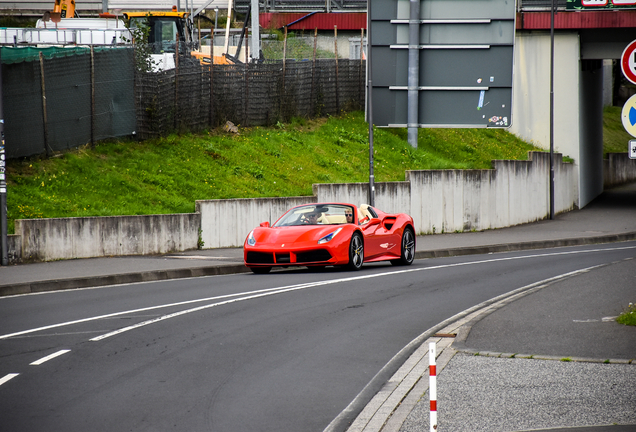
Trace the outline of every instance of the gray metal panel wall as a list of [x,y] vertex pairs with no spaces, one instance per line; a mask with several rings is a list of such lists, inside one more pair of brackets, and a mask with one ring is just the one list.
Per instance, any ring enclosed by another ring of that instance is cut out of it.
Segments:
[[[511,125],[512,101],[512,77],[513,71],[516,5],[514,0],[420,0],[418,62],[418,124],[423,127],[507,127]],[[371,64],[373,80],[373,120],[377,126],[406,126],[408,117],[409,35],[410,6],[408,0],[371,2]]]

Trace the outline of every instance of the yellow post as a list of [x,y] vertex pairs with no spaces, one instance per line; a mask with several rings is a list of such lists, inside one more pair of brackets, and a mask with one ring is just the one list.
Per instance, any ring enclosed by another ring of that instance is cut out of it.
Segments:
[[54,8],[53,13],[59,13],[61,18],[73,18],[75,14],[75,0],[56,0]]

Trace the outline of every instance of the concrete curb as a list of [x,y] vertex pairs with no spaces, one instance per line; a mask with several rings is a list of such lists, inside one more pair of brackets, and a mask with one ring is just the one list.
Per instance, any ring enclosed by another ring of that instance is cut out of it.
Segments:
[[195,277],[232,274],[249,272],[250,270],[242,264],[231,264],[229,265],[220,265],[204,267],[197,267],[181,269],[161,270],[130,273],[111,275],[105,275],[63,279],[30,282],[10,285],[0,285],[0,296],[4,296],[72,289],[132,283],[177,279]]
[[539,249],[574,246],[620,242],[636,240],[636,232],[628,232],[628,233],[589,237],[535,241],[481,246],[463,247],[425,251],[415,251],[415,259],[435,258],[467,255],[495,253]]
[[[0,296],[16,295],[60,290],[92,287],[183,278],[216,275],[224,275],[249,272],[250,270],[242,264],[206,266],[182,269],[149,271],[114,275],[106,275],[39,281],[5,285],[0,285]],[[525,242],[432,250],[415,252],[415,259],[421,259],[495,253],[547,248],[609,243],[636,240],[636,231],[628,233],[589,237]]]

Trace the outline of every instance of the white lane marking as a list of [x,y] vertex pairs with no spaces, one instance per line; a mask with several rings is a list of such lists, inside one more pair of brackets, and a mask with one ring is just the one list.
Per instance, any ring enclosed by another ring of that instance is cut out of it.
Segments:
[[600,319],[590,319],[580,320],[574,319],[573,322],[580,323],[587,323],[606,322],[611,322],[615,321],[618,316],[612,316],[610,317],[604,317]]
[[[595,249],[580,251],[573,251],[512,257],[497,258],[460,263],[440,265],[436,266],[402,270],[345,278],[309,283],[278,287],[206,298],[154,306],[119,312],[54,324],[4,335],[0,335],[0,340],[22,335],[60,327],[129,314],[190,304],[242,296],[249,296],[245,299],[261,297],[261,294],[284,292],[324,285],[359,280],[423,271],[472,265],[515,260],[577,254],[597,252],[608,252],[632,249],[636,249],[636,246],[626,246],[624,247],[602,249]],[[160,317],[155,322],[166,318]],[[220,304],[215,304],[212,306],[208,305],[207,307],[212,307]],[[221,304],[228,304],[223,301]]]
[[214,307],[252,299],[293,291],[305,289],[316,286],[336,283],[336,281],[324,281],[309,284],[305,284],[296,287],[266,292],[245,297],[236,298],[216,303],[204,305],[198,307],[180,311],[142,322],[116,330],[100,336],[90,339],[90,341],[98,341],[135,329],[158,322],[168,319],[187,314]]
[[[245,293],[238,293],[193,300],[154,306],[124,311],[92,317],[54,324],[8,334],[0,335],[0,340],[22,335],[60,327],[87,322],[96,320],[105,319],[122,316],[122,315],[138,313],[157,309],[166,308],[207,301],[220,299],[221,298],[234,297],[251,293],[250,291]],[[273,288],[264,291],[280,289],[281,288]]]
[[[198,307],[177,312],[153,319],[142,322],[110,332],[106,334],[92,338],[90,341],[98,341],[132,330],[158,322],[179,316],[195,312],[214,307],[242,301],[293,291],[301,290],[316,286],[369,278],[384,275],[388,275],[413,271],[420,271],[423,269],[414,269],[395,272],[391,272],[373,275],[368,275],[350,278],[345,278],[327,281],[323,281],[304,284],[297,286],[244,297],[237,298],[213,304],[203,305]],[[594,266],[577,270],[546,279],[535,284],[554,281],[577,274],[589,271],[601,265]],[[448,267],[452,267],[457,265],[444,265],[437,268]],[[428,267],[429,270],[436,267]]]
[[19,373],[10,373],[0,379],[0,385],[2,385],[19,375]]
[[31,363],[29,364],[32,365],[37,366],[42,364],[48,361],[67,353],[71,351],[72,350],[66,349],[65,350],[61,350],[49,355]]

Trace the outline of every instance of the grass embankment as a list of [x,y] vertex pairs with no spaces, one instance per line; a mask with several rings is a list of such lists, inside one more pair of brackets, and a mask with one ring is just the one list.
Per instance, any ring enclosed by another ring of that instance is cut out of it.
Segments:
[[629,303],[628,308],[618,317],[616,321],[621,324],[633,326],[636,326],[636,305],[632,303]]
[[[9,233],[14,233],[14,219],[179,213],[195,211],[195,200],[214,199],[312,195],[312,183],[368,182],[369,167],[368,126],[361,111],[327,119],[309,120],[297,119],[290,124],[242,129],[238,135],[226,133],[220,128],[202,134],[173,135],[143,142],[121,141],[100,143],[93,149],[87,147],[47,159],[11,160],[8,164],[8,189],[7,193]],[[406,129],[374,129],[374,172],[376,181],[404,181],[405,170],[426,169],[462,169],[491,168],[491,159],[527,159],[527,151],[537,149],[503,130],[471,129],[420,129],[418,149],[414,149],[408,144]]]
[[625,131],[621,118],[622,107],[616,107],[613,106],[604,108],[603,125],[603,153],[604,157],[607,157],[607,153],[626,153],[628,150],[628,142],[634,138]]

